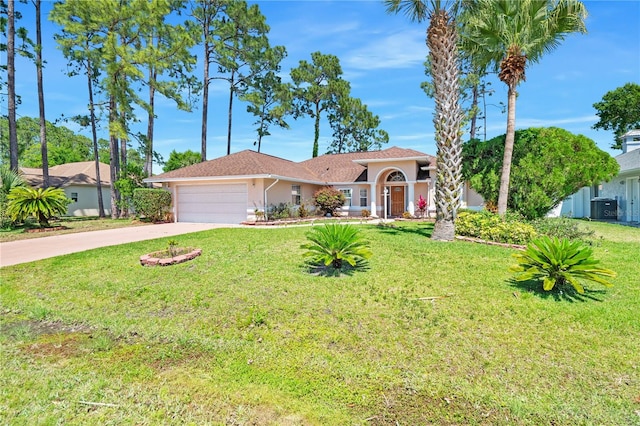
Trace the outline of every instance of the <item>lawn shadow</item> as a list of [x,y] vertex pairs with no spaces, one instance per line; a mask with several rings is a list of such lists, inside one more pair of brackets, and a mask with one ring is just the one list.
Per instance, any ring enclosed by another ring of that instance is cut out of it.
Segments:
[[425,237],[430,238],[432,234],[434,227],[434,222],[419,222],[417,227],[411,227],[399,226],[391,222],[389,223],[384,223],[382,222],[375,226],[375,229],[385,234],[393,235],[408,234],[416,234]]
[[515,279],[510,279],[508,282],[510,286],[518,289],[523,292],[527,292],[532,293],[544,299],[552,299],[559,302],[564,301],[573,303],[576,302],[583,302],[594,301],[601,302],[604,300],[596,296],[606,294],[606,290],[592,290],[585,288],[585,293],[583,294],[578,293],[572,286],[565,286],[559,289],[555,288],[550,291],[545,291],[542,286],[542,282],[537,280],[516,281]]
[[355,272],[362,271],[364,272],[369,270],[370,268],[368,261],[361,259],[359,259],[354,266],[352,266],[345,262],[341,268],[335,268],[331,265],[327,265],[310,262],[305,262],[305,271],[313,275],[326,277],[330,277],[353,276]]

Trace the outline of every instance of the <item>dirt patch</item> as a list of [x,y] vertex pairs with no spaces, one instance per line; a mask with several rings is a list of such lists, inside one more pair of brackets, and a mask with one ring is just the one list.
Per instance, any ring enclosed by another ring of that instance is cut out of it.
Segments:
[[176,248],[170,252],[166,250],[146,254],[140,257],[140,262],[142,266],[168,266],[181,263],[192,260],[201,255],[203,249],[187,248]]
[[25,229],[24,232],[29,233],[33,233],[48,232],[64,230],[69,229],[65,226],[55,226],[57,227],[53,227],[35,228]]

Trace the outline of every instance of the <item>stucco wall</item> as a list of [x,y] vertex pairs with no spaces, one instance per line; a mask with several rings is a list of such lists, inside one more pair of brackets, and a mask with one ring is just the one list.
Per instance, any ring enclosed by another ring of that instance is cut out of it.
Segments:
[[[99,216],[97,187],[89,186],[69,186],[64,188],[66,196],[71,199],[73,193],[77,194],[77,202],[73,202],[68,205],[67,216]],[[108,217],[111,213],[110,199],[111,195],[109,187],[102,188],[103,203],[104,211]]]

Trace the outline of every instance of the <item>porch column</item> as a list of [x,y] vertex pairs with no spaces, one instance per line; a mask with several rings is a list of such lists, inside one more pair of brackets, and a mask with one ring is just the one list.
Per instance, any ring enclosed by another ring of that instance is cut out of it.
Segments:
[[370,190],[369,190],[371,214],[372,217],[378,217],[377,213],[376,196],[377,198],[376,189],[376,183],[374,182],[375,183],[370,183]]
[[415,182],[408,182],[408,198],[407,211],[413,216],[415,213],[415,205],[414,201],[415,195]]

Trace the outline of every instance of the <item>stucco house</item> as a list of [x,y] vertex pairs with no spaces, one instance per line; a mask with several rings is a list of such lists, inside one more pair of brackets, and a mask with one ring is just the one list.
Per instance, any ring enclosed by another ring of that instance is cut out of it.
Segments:
[[[67,197],[72,200],[68,207],[67,216],[98,216],[99,212],[98,205],[97,180],[96,175],[95,162],[89,161],[70,163],[49,167],[50,186],[63,189]],[[104,210],[107,216],[111,215],[110,204],[110,166],[101,162],[99,166]],[[21,173],[31,187],[42,187],[43,179],[43,170],[38,168],[20,168]]]
[[[623,153],[615,157],[620,167],[619,174],[609,181],[590,187],[585,187],[563,201],[562,211],[563,215],[580,218],[585,217],[595,219],[601,219],[616,220],[624,222],[636,223],[640,222],[640,129],[630,131],[621,136]],[[598,204],[608,204],[612,206],[611,210],[597,211]]]
[[[247,150],[147,178],[144,182],[159,183],[173,194],[173,217],[176,222],[202,222],[235,223],[256,219],[256,212],[262,212],[271,205],[290,203],[298,206],[304,203],[310,208],[314,192],[324,186],[332,186],[345,194],[346,201],[341,213],[350,216],[361,216],[364,209],[368,210],[372,216],[387,217],[401,216],[405,211],[415,215],[417,201],[420,195],[427,200],[429,209],[433,210],[435,157],[418,151],[396,147],[378,151],[323,155],[306,161],[296,162],[258,152]],[[465,201],[481,205],[483,200],[472,191],[465,190]]]

